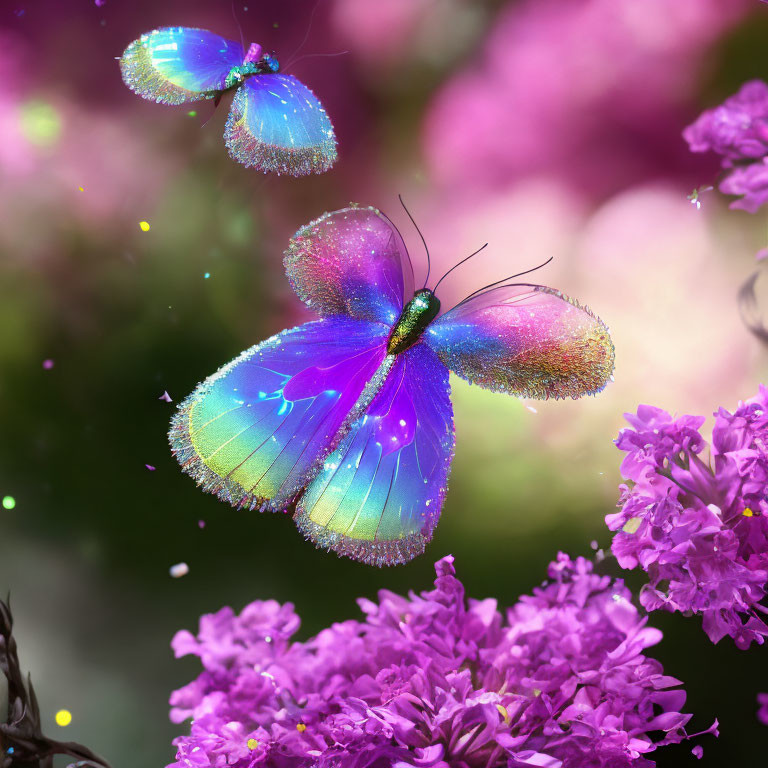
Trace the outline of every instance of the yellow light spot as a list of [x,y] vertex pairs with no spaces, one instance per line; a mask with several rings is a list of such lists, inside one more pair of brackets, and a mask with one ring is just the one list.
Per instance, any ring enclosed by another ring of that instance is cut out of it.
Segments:
[[10,496],[4,496],[2,500],[2,505],[4,509],[9,510],[14,509],[16,505],[16,501],[14,497]]
[[296,726],[297,731],[301,733],[303,733],[306,729],[306,725],[303,723],[298,723]]
[[534,696],[537,697],[541,695],[541,690],[536,688],[534,688],[533,691]]
[[84,188],[83,186],[79,186],[78,189],[80,192],[84,192]]
[[252,738],[248,739],[247,744],[248,749],[253,750],[257,748],[259,743],[256,739]]
[[742,514],[747,517],[751,517],[755,514],[754,513],[748,506],[747,508],[745,508]]
[[139,224],[140,229],[144,232],[146,232],[150,230],[150,226],[149,222],[145,221],[140,221]]
[[639,528],[643,518],[637,517],[631,517],[622,528],[623,532],[630,534],[636,533]]
[[55,715],[55,723],[61,727],[65,727],[69,725],[72,721],[72,716],[71,712],[65,709],[63,709],[58,711]]

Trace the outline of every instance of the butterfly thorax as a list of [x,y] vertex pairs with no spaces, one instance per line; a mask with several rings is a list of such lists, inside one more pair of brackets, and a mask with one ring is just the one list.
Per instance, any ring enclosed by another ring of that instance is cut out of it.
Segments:
[[397,321],[393,327],[388,342],[387,353],[391,355],[403,352],[415,344],[429,324],[435,319],[440,309],[440,302],[433,292],[427,289],[423,289],[416,292],[413,297],[406,305]]
[[243,83],[247,77],[258,74],[262,74],[269,73],[273,74],[279,72],[279,61],[273,53],[267,52],[263,52],[262,47],[256,43],[252,43],[249,48],[242,65],[234,66],[229,72],[225,80],[225,89],[236,87]]

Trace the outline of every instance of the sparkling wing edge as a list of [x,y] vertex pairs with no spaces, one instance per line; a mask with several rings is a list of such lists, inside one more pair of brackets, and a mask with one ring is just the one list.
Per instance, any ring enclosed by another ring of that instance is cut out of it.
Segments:
[[[278,175],[286,174],[298,177],[309,175],[313,173],[320,174],[329,171],[338,158],[337,145],[334,131],[332,138],[324,140],[321,144],[297,150],[292,150],[286,147],[279,148],[261,141],[246,128],[246,107],[248,92],[244,85],[238,88],[231,105],[224,131],[225,146],[231,159],[247,168],[256,168],[264,173],[274,172]],[[312,90],[307,86],[301,83],[312,95],[321,104]],[[333,127],[326,112],[325,114],[333,132]],[[286,157],[294,158],[289,162]]]
[[[175,106],[196,101],[209,100],[216,97],[219,91],[192,91],[169,82],[164,85],[160,95],[151,95],[151,90],[140,87],[148,71],[157,72],[149,60],[147,49],[141,44],[150,36],[171,27],[162,27],[143,34],[128,45],[119,60],[122,78],[125,85],[135,94],[149,101]],[[187,29],[204,32],[209,32],[201,28],[191,27]]]
[[272,506],[269,499],[250,493],[239,483],[229,478],[223,479],[206,465],[193,445],[190,433],[190,413],[192,408],[202,397],[206,395],[216,381],[224,377],[235,367],[253,356],[262,349],[275,346],[280,342],[279,333],[247,349],[196,386],[194,390],[178,405],[176,413],[172,417],[168,437],[172,454],[177,460],[183,472],[193,478],[195,482],[202,490],[239,509],[246,508],[252,510],[258,507],[260,511],[279,511]]

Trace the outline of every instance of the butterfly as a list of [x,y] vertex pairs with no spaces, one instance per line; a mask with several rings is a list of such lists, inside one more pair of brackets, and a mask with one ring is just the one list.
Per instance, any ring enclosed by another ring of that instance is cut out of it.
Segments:
[[205,490],[236,507],[280,511],[295,504],[294,519],[300,531],[317,546],[374,566],[402,564],[423,552],[437,524],[446,493],[455,440],[448,371],[492,391],[534,398],[575,398],[600,392],[613,375],[614,349],[606,326],[587,309],[554,289],[522,283],[488,285],[444,313],[434,289],[415,290],[413,268],[402,237],[389,219],[374,207],[353,206],[324,215],[298,230],[285,252],[284,267],[295,293],[321,318],[284,331],[242,353],[201,384],[178,407],[168,432],[172,450],[182,468]]
[[160,103],[175,105],[206,99],[219,100],[225,91],[236,90],[225,128],[224,138],[230,156],[247,167],[254,167],[265,172],[285,173],[297,176],[328,171],[337,159],[336,141],[332,125],[325,110],[310,89],[293,76],[279,73],[279,61],[273,53],[265,52],[259,44],[252,43],[246,53],[242,45],[205,30],[185,27],[172,27],[153,30],[129,44],[119,62],[125,85],[143,98]]

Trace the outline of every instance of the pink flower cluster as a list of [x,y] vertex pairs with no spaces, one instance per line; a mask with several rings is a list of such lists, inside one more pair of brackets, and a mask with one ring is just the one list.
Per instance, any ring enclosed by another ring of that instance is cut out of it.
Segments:
[[741,196],[730,205],[754,213],[768,200],[768,85],[759,79],[744,84],[736,94],[725,100],[723,104],[703,112],[696,121],[685,129],[683,135],[693,152],[714,152],[722,157],[721,166],[728,172],[720,184],[720,190],[727,194]]
[[174,722],[192,717],[191,731],[174,742],[178,751],[172,768],[257,768],[309,768],[416,768],[545,766],[549,768],[621,768],[654,766],[646,756],[662,745],[682,741],[690,715],[682,713],[686,693],[644,651],[661,640],[660,631],[647,627],[622,582],[595,573],[591,562],[562,555],[549,568],[549,580],[502,615],[493,599],[467,601],[450,557],[439,560],[434,590],[404,597],[382,590],[378,602],[359,600],[365,618],[335,624],[305,642],[290,641],[300,623],[290,604],[254,601],[237,616],[229,607],[201,619],[198,635],[180,631],[172,643],[177,656],[196,654],[204,667],[199,677],[170,697]]
[[642,605],[649,611],[660,609],[702,616],[704,630],[714,643],[728,634],[740,648],[747,648],[752,642],[763,643],[768,633],[764,602],[768,569],[768,390],[762,386],[759,393],[733,411],[718,410],[709,446],[699,431],[705,419],[688,415],[673,419],[665,410],[642,405],[634,415],[626,415],[632,427],[621,431],[615,444],[627,454],[622,463],[622,474],[630,483],[621,487],[620,511],[605,517],[610,530],[616,531],[611,548],[622,567],[645,569],[650,579],[639,594]]

